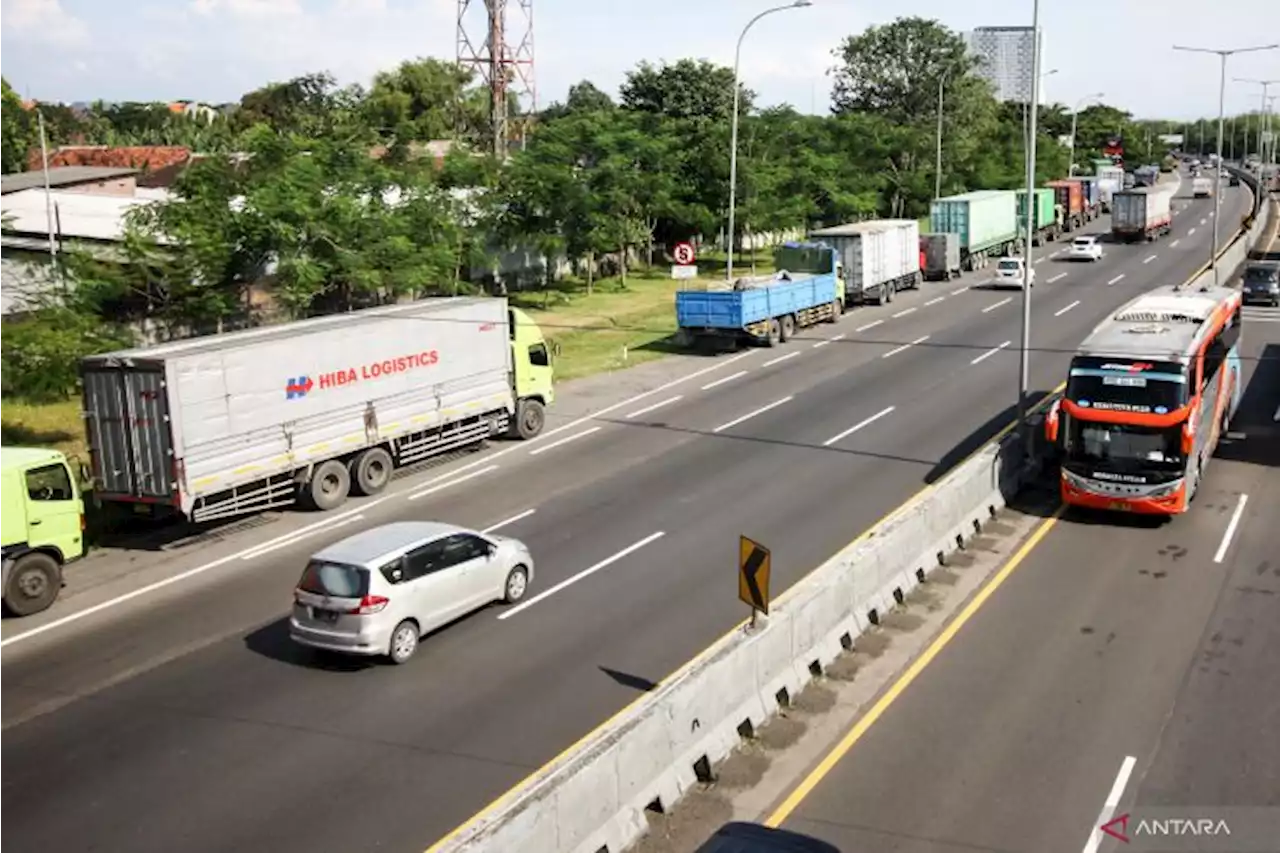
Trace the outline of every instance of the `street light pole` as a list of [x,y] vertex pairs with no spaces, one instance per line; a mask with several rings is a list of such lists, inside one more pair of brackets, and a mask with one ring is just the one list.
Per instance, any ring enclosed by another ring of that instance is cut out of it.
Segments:
[[1078,113],[1082,105],[1087,101],[1101,99],[1105,94],[1100,92],[1085,97],[1078,101],[1073,110],[1072,115],[1072,121],[1069,148],[1069,177],[1074,176],[1075,163],[1074,158],[1076,143],[1078,120]]
[[951,69],[946,69],[939,78],[938,89],[937,114],[936,143],[935,170],[935,188],[934,199],[939,198],[941,193],[942,169],[942,146],[943,124],[944,88],[945,83],[950,74]]
[[742,44],[748,32],[757,21],[770,14],[795,8],[804,8],[812,5],[812,0],[795,0],[794,2],[764,10],[748,21],[740,33],[735,50],[731,136],[731,153],[727,244],[727,280],[732,282],[735,241],[735,217],[738,127],[740,100],[739,69]]
[[1248,78],[1233,78],[1233,82],[1251,83],[1261,85],[1262,89],[1261,97],[1257,141],[1257,152],[1261,163],[1266,161],[1263,155],[1264,126],[1267,122],[1267,112],[1268,90],[1271,85],[1280,83],[1280,79],[1264,80]]
[[[1017,414],[1020,433],[1026,438],[1026,400],[1029,382],[1030,317],[1031,310],[1030,295],[1033,263],[1034,197],[1036,170],[1036,149],[1040,82],[1041,38],[1039,27],[1040,1],[1034,0],[1033,7],[1032,34],[1033,41],[1030,103],[1028,125],[1026,176],[1026,197],[1024,223],[1024,264],[1022,288],[1019,384],[1017,403]],[[1030,446],[1024,440],[1024,447]]]
[[1224,125],[1225,91],[1227,58],[1238,53],[1269,50],[1280,48],[1280,43],[1270,45],[1231,49],[1209,49],[1174,45],[1172,49],[1182,51],[1215,54],[1220,57],[1220,86],[1217,143],[1217,167],[1215,171],[1213,228],[1212,241],[1209,248],[1209,263],[1213,271],[1215,288],[1219,283],[1219,271],[1217,260],[1220,227],[1221,197],[1221,188],[1223,167],[1222,148]]

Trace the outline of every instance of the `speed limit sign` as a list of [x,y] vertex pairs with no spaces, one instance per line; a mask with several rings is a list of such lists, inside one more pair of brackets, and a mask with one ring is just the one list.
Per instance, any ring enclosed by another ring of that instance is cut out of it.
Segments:
[[673,255],[676,264],[681,265],[690,265],[695,263],[696,255],[695,250],[692,244],[688,242],[682,242],[675,245]]

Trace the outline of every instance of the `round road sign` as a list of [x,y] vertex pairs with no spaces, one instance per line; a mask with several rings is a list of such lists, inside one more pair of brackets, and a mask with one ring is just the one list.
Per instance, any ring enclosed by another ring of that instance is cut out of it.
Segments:
[[696,257],[694,248],[692,244],[687,242],[682,242],[675,245],[673,254],[675,262],[680,265],[690,265],[694,263]]

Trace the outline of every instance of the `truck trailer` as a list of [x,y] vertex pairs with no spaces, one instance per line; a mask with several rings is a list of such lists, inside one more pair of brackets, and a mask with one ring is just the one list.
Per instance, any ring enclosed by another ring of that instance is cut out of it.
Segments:
[[1081,176],[1068,179],[1080,184],[1081,188],[1085,222],[1094,220],[1101,215],[1101,195],[1099,180],[1096,176]]
[[[1035,188],[1034,193],[1034,219],[1032,225],[1032,246],[1038,246],[1047,241],[1054,241],[1061,233],[1061,224],[1058,216],[1054,190],[1050,188]],[[1019,234],[1025,234],[1026,224],[1026,206],[1027,190],[1018,190]]]
[[918,288],[921,278],[919,251],[919,226],[916,220],[870,220],[811,231],[808,240],[828,245],[835,249],[844,275],[844,298],[847,306],[870,303],[885,304],[892,301],[894,294],[901,290]]
[[1171,232],[1171,193],[1166,188],[1142,187],[1115,193],[1112,202],[1112,233],[1116,239],[1125,242],[1150,241]]
[[962,272],[960,245],[960,235],[952,233],[926,233],[921,235],[920,240],[922,259],[922,278],[932,281],[945,281],[960,276]]
[[732,284],[720,283],[679,290],[676,295],[677,340],[681,345],[703,347],[747,343],[771,347],[790,340],[797,329],[823,322],[837,322],[842,314],[845,302],[844,285],[837,251],[824,243],[786,243],[775,252],[776,273],[770,276],[739,279]]
[[478,446],[499,433],[529,440],[541,432],[554,392],[550,353],[542,333],[528,315],[499,298],[439,298],[87,357],[81,363],[90,465],[96,500],[131,504],[157,513],[178,511],[196,523],[299,503],[320,511],[340,506],[350,493],[373,495],[387,487],[394,469],[447,451]]
[[969,271],[986,267],[991,258],[1019,254],[1022,250],[1022,243],[1018,233],[1017,195],[1015,190],[983,190],[933,200],[931,206],[930,233],[952,233],[958,237],[962,268]]
[[1124,189],[1124,182],[1125,174],[1123,168],[1109,165],[1095,168],[1095,176],[1098,182],[1101,213],[1110,213],[1112,197],[1116,191]]
[[1056,204],[1061,208],[1063,227],[1064,232],[1071,232],[1083,226],[1086,220],[1083,190],[1079,182],[1072,180],[1057,180],[1049,182],[1045,185],[1055,190]]

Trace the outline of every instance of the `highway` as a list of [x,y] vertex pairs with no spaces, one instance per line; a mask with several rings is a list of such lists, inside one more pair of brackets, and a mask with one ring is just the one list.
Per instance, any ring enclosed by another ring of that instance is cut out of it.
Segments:
[[[734,559],[739,533],[772,547],[776,595],[959,459],[1009,419],[1017,378],[1020,293],[979,289],[966,282],[932,283],[881,308],[859,309],[780,348],[712,359],[695,379],[526,447],[479,458],[451,479],[427,482],[376,504],[368,502],[258,553],[210,548],[228,564],[69,622],[37,621],[44,632],[13,643],[23,626],[6,625],[4,660],[3,819],[8,850],[277,851],[421,850],[632,701],[734,625],[744,614],[735,594]],[[484,610],[429,637],[405,668],[362,662],[324,664],[288,643],[284,618],[306,554],[358,528],[395,519],[429,517],[505,532],[528,541],[540,566],[532,597],[518,607]],[[1110,309],[1156,283],[1181,281],[1207,259],[1211,203],[1179,199],[1174,235],[1153,245],[1111,246],[1097,266],[1044,260],[1034,292],[1032,387],[1046,392],[1062,381],[1071,349]],[[1223,201],[1224,242],[1245,210],[1247,191],[1232,189]],[[343,810],[318,809],[340,790]]]
[[[1034,546],[984,604],[805,797],[788,796],[774,816],[788,829],[822,838],[844,851],[873,850],[932,853],[979,850],[1106,851],[1125,847],[1097,829],[1111,818],[1159,808],[1165,817],[1209,815],[1213,807],[1280,807],[1280,670],[1274,658],[1280,643],[1280,532],[1275,528],[1280,496],[1280,424],[1273,419],[1280,396],[1280,310],[1247,307],[1242,348],[1248,382],[1242,406],[1190,512],[1167,523],[1069,511]],[[1234,841],[1251,828],[1236,825]]]

